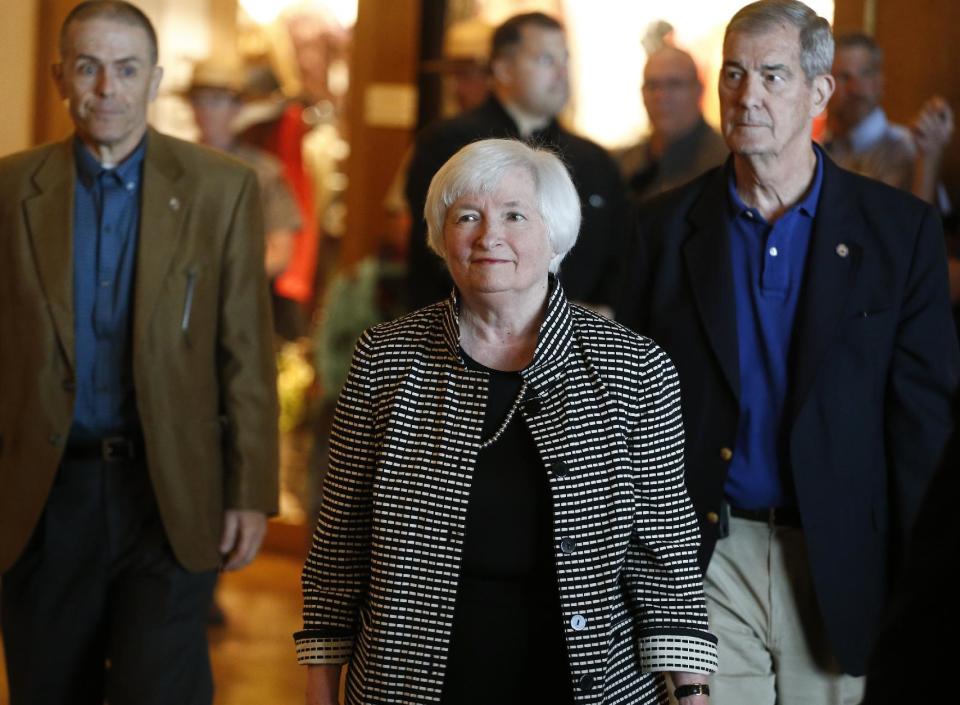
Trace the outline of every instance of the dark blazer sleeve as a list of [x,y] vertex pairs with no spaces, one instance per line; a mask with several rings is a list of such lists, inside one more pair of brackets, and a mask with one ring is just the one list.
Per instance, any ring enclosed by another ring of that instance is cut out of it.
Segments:
[[889,495],[895,504],[892,508],[901,542],[914,522],[921,499],[953,427],[951,400],[960,376],[960,357],[949,301],[945,245],[939,216],[931,207],[925,206],[919,224],[912,261],[908,271],[904,297],[900,307],[898,325],[888,378],[885,431],[887,460],[892,484]]

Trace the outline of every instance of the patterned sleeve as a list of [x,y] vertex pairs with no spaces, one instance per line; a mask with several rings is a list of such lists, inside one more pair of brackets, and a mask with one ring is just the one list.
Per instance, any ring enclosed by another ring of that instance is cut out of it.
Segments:
[[641,667],[646,672],[681,671],[711,673],[717,669],[717,638],[707,630],[707,614],[697,554],[700,537],[695,515],[684,484],[683,433],[678,377],[672,362],[662,350],[652,344],[643,364],[639,406],[639,420],[628,438],[635,475],[635,520],[624,571],[634,611],[638,618],[637,630]]
[[310,551],[302,573],[304,629],[294,635],[300,664],[340,664],[349,661],[357,628],[359,604],[369,581],[372,504],[372,489],[376,452],[370,382],[372,378],[371,339],[368,331],[358,341],[349,374],[338,401],[331,433],[329,470],[324,482],[323,497]]

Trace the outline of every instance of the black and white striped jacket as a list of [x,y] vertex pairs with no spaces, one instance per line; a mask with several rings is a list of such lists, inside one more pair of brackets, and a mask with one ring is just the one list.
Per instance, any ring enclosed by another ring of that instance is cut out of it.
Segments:
[[[578,703],[667,703],[662,671],[714,672],[716,665],[716,638],[708,632],[700,570],[695,562],[700,534],[683,482],[683,440],[678,381],[670,359],[655,344],[602,317],[569,303],[555,283],[532,363],[522,373],[535,400],[520,407],[548,474],[554,514],[554,554],[571,679]],[[456,299],[452,298],[374,328],[362,335],[337,407],[321,512],[303,574],[304,630],[294,635],[301,664],[350,663],[346,703],[435,703],[440,698],[453,619],[471,479],[477,460],[488,390],[488,374],[466,368],[460,354]]]

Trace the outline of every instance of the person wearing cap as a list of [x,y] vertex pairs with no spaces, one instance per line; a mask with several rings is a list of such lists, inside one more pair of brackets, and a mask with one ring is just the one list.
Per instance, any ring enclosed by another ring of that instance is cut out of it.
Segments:
[[264,218],[265,240],[265,268],[267,276],[272,279],[282,273],[290,259],[294,235],[301,225],[299,210],[284,176],[282,164],[270,154],[239,139],[235,129],[235,122],[243,106],[245,74],[241,64],[217,59],[207,59],[195,63],[190,83],[185,94],[191,106],[199,134],[199,142],[204,145],[228,153],[253,168],[257,175]]
[[[563,24],[540,11],[515,15],[496,28],[491,39],[490,60],[491,96],[480,106],[461,115],[426,127],[417,137],[408,175],[406,194],[411,213],[422,214],[430,181],[439,168],[464,145],[483,138],[517,138],[531,144],[547,146],[558,154],[571,171],[581,202],[583,218],[579,240],[558,275],[571,300],[597,307],[611,307],[626,212],[626,198],[618,166],[602,147],[563,128],[556,118],[569,99],[568,52]],[[408,305],[412,310],[445,297],[453,285],[440,259],[427,246],[425,221],[419,217],[413,220],[408,257]]]

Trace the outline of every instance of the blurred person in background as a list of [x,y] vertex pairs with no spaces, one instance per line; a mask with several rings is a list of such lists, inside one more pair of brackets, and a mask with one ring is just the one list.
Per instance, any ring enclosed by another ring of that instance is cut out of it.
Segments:
[[691,180],[705,171],[723,163],[729,153],[722,136],[705,122],[701,108],[703,88],[693,57],[683,49],[664,45],[652,52],[645,63],[642,91],[643,102],[648,115],[651,131],[648,137],[617,155],[630,196],[637,203]]
[[406,196],[412,213],[419,214],[413,219],[408,258],[408,305],[412,310],[448,295],[451,284],[448,272],[426,243],[426,223],[420,218],[431,178],[454,153],[470,142],[491,137],[510,137],[554,149],[570,169],[580,197],[583,215],[581,236],[559,275],[569,298],[610,312],[615,287],[626,216],[625,190],[616,164],[603,148],[564,129],[556,119],[569,100],[568,52],[564,28],[557,20],[538,11],[510,17],[492,33],[490,60],[492,95],[480,106],[461,115],[427,127],[418,135],[408,174]]

